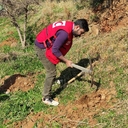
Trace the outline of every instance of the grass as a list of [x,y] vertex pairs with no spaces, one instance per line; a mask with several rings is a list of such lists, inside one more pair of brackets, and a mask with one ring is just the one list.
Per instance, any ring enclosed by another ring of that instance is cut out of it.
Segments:
[[[84,63],[84,67],[88,67],[88,55],[91,55],[92,59],[96,57],[97,53],[99,53],[101,58],[97,61],[94,67],[95,74],[94,75],[95,81],[97,82],[101,80],[101,88],[108,89],[115,86],[117,94],[116,97],[118,102],[114,106],[114,108],[107,110],[101,110],[94,118],[99,122],[93,127],[98,128],[100,127],[105,128],[128,128],[128,110],[127,106],[128,100],[128,89],[127,85],[128,81],[127,76],[128,78],[128,64],[127,66],[128,60],[127,56],[128,48],[128,41],[127,37],[128,33],[124,27],[114,32],[101,34],[99,36],[95,36],[91,35],[74,40],[74,43],[72,49],[68,54],[67,57],[71,59],[75,63],[81,62],[84,59],[86,63]],[[0,49],[0,52],[6,54],[15,53],[15,60],[13,57],[8,60],[0,62],[0,78],[3,78],[8,75],[11,76],[18,73],[25,75],[31,72],[36,74],[38,72],[42,72],[36,76],[36,82],[34,88],[26,92],[19,91],[6,94],[0,94],[0,128],[6,128],[13,127],[13,123],[17,121],[21,121],[27,117],[31,113],[35,113],[42,112],[48,115],[50,114],[54,116],[56,112],[56,108],[52,107],[53,106],[48,107],[41,103],[42,94],[42,85],[45,76],[45,72],[41,63],[36,56],[32,45],[23,50],[19,47],[11,48],[7,46]],[[56,91],[56,96],[59,100],[60,104],[67,105],[75,100],[80,98],[83,94],[88,94],[94,91],[95,89],[90,87],[90,83],[87,81],[91,78],[88,76],[83,76],[82,80],[78,79],[72,83],[65,89],[58,93]],[[49,3],[44,3],[50,7],[46,14],[47,16],[46,18],[44,13],[43,16],[42,22],[46,24],[60,18],[64,13],[64,18],[68,19],[67,18],[69,9],[71,13],[71,18],[76,13],[77,9],[71,3],[70,1],[65,3],[67,4],[63,7],[63,2],[60,2],[57,8],[55,2]],[[15,30],[9,23],[7,26],[8,20],[7,22],[3,17],[0,23],[2,30],[0,33],[1,38],[0,43],[9,37],[8,32],[13,31],[15,34]],[[74,70],[67,69],[64,64],[58,64],[57,67],[57,78],[60,75],[69,79],[69,72],[71,76],[74,74]],[[53,120],[52,123],[47,125],[49,126],[47,127],[60,128],[63,126],[61,124]],[[91,128],[86,119],[83,124],[78,126],[78,128]],[[41,17],[38,14],[36,20],[30,19],[31,25],[36,21],[40,24]],[[53,93],[58,89],[58,86],[53,86]],[[38,120],[34,126],[36,128],[38,125],[38,121],[40,122],[43,120]],[[42,12],[43,12],[47,9],[43,5]],[[33,31],[37,34],[37,29]],[[52,17],[49,16],[53,13]],[[56,18],[56,12],[58,16]],[[14,37],[16,36],[14,33]]]
[[3,52],[7,54],[9,53],[11,57],[10,59],[5,61],[6,62],[1,62],[0,64],[2,68],[1,69],[1,78],[2,78],[7,75],[11,75],[17,73],[25,74],[29,72],[35,71],[41,69],[39,68],[43,66],[42,65],[41,63],[37,58],[35,52],[33,50],[33,46],[31,46],[28,48],[27,48],[24,50],[18,48],[17,49],[18,50],[19,49],[19,51],[17,51],[16,50],[16,48],[11,48],[13,49],[9,48],[11,47],[5,46],[3,50],[1,48],[2,52]]

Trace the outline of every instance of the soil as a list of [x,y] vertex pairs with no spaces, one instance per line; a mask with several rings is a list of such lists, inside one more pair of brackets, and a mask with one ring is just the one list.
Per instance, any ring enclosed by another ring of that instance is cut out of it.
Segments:
[[86,94],[81,97],[77,100],[72,103],[68,103],[65,107],[65,105],[59,105],[56,109],[56,115],[49,114],[45,114],[42,112],[35,114],[32,113],[27,116],[23,121],[15,122],[13,126],[16,128],[22,127],[25,128],[32,128],[37,121],[42,119],[43,120],[42,122],[38,122],[37,125],[38,128],[46,127],[47,126],[52,127],[52,123],[55,122],[59,123],[64,128],[75,128],[80,125],[85,125],[86,120],[87,120],[89,125],[91,126],[95,126],[97,124],[97,120],[94,119],[94,116],[100,112],[103,114],[105,113],[101,111],[104,109],[107,110],[107,109],[112,108],[114,103],[116,103],[115,94],[116,96],[116,91],[113,83],[112,82],[110,83],[112,87],[111,90],[107,89],[106,90],[104,89],[99,90],[90,94]]
[[34,76],[28,75],[27,76],[19,74],[17,74],[10,76],[6,76],[2,79],[0,81],[1,86],[0,87],[0,92],[5,92],[7,94],[11,92],[15,92],[20,90],[23,91],[27,91],[33,88],[35,83],[34,83],[35,81]]
[[[81,97],[72,103],[68,103],[65,107],[65,105],[60,105],[56,108],[56,112],[57,112],[56,116],[45,114],[42,112],[36,113],[38,114],[31,113],[22,121],[16,122],[13,124],[15,128],[20,128],[18,127],[27,128],[32,128],[36,122],[37,121],[38,121],[37,125],[38,125],[38,128],[45,127],[47,123],[49,127],[53,123],[51,122],[56,122],[60,123],[63,127],[64,128],[75,128],[80,125],[85,124],[84,120],[88,119],[88,124],[90,124],[90,126],[94,126],[97,122],[94,118],[94,116],[104,109],[106,110],[114,106],[112,104],[116,102],[115,98],[116,92],[114,84],[110,82],[111,89],[100,89],[96,92],[90,93],[92,94],[86,94]],[[100,27],[100,31],[103,32],[108,32],[113,31],[116,29],[118,29],[123,26],[123,27],[128,26],[128,7],[127,3],[125,4],[117,4],[115,9],[109,11],[104,13],[101,18]],[[15,92],[19,90],[23,91],[27,91],[33,88],[36,80],[34,75],[30,75],[24,76],[20,74],[16,74],[12,76],[7,76],[0,80],[0,90],[6,92],[6,93]],[[14,39],[5,40],[3,44],[2,42],[0,46],[1,48],[4,44],[10,46],[10,42],[15,42],[15,40]],[[37,120],[42,119],[44,121],[40,122]],[[105,114],[103,113],[101,112],[101,114]]]
[[102,14],[100,20],[100,31],[103,32],[108,32],[113,31],[122,27],[124,27],[128,26],[128,6],[126,1],[124,4],[123,0],[122,1],[122,2],[115,4],[113,8],[111,9],[109,9]]

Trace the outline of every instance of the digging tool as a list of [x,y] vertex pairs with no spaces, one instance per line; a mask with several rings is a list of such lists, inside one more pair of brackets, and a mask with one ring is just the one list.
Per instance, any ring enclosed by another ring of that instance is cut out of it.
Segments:
[[85,74],[89,74],[91,77],[91,88],[93,85],[94,75],[93,70],[91,58],[89,56],[89,59],[90,69],[86,68],[83,67],[75,64],[72,64],[73,67],[82,71],[76,75],[76,76],[71,79],[65,84],[64,83],[64,87],[72,82],[79,77]]
[[94,81],[93,83],[94,79],[94,73],[92,65],[91,57],[89,56],[90,69],[92,72],[90,75],[91,75],[91,86],[92,88]]
[[81,71],[81,72],[76,75],[76,76],[69,80],[66,84],[69,84],[79,77],[85,74],[84,73],[84,72]]
[[74,64],[72,64],[73,67],[82,71],[83,73],[90,74],[92,73],[91,69],[88,69],[78,65]]
[[71,79],[66,83],[62,86],[65,87],[67,87],[65,86],[69,84],[79,77],[85,74],[90,74],[91,75],[92,74],[92,70],[87,68],[85,68],[81,66],[74,64],[72,64],[73,67],[79,70],[81,70],[81,72],[76,75],[76,76]]

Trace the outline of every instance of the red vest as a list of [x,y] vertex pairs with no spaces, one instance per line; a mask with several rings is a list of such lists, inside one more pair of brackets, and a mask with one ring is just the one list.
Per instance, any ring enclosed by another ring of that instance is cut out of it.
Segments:
[[[61,52],[63,56],[66,55],[66,54],[70,49],[72,45],[73,34],[72,33],[73,26],[73,22],[69,21],[58,21],[60,22],[56,22],[52,24],[51,24],[45,28],[37,35],[36,39],[39,43],[43,43],[46,48],[46,57],[54,64],[56,64],[60,62],[60,59],[55,56],[52,52],[52,43],[50,39],[52,37],[56,38],[56,35],[55,35],[58,30],[65,30],[68,34],[68,38],[67,42],[64,43],[60,49]],[[46,47],[46,41],[49,41],[51,43],[51,47],[49,48]]]

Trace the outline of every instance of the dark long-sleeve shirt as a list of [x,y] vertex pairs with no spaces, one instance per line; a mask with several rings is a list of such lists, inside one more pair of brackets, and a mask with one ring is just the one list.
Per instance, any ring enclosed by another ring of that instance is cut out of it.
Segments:
[[[59,30],[56,34],[56,38],[57,39],[53,38],[51,40],[53,44],[52,48],[52,52],[56,57],[60,57],[62,54],[59,49],[60,49],[63,44],[67,41],[68,37],[68,33],[67,32],[63,30]],[[36,39],[35,44],[36,45],[40,48],[43,49],[45,49],[44,44],[43,43],[39,43]],[[46,42],[47,46],[50,46],[50,44],[48,41]]]

